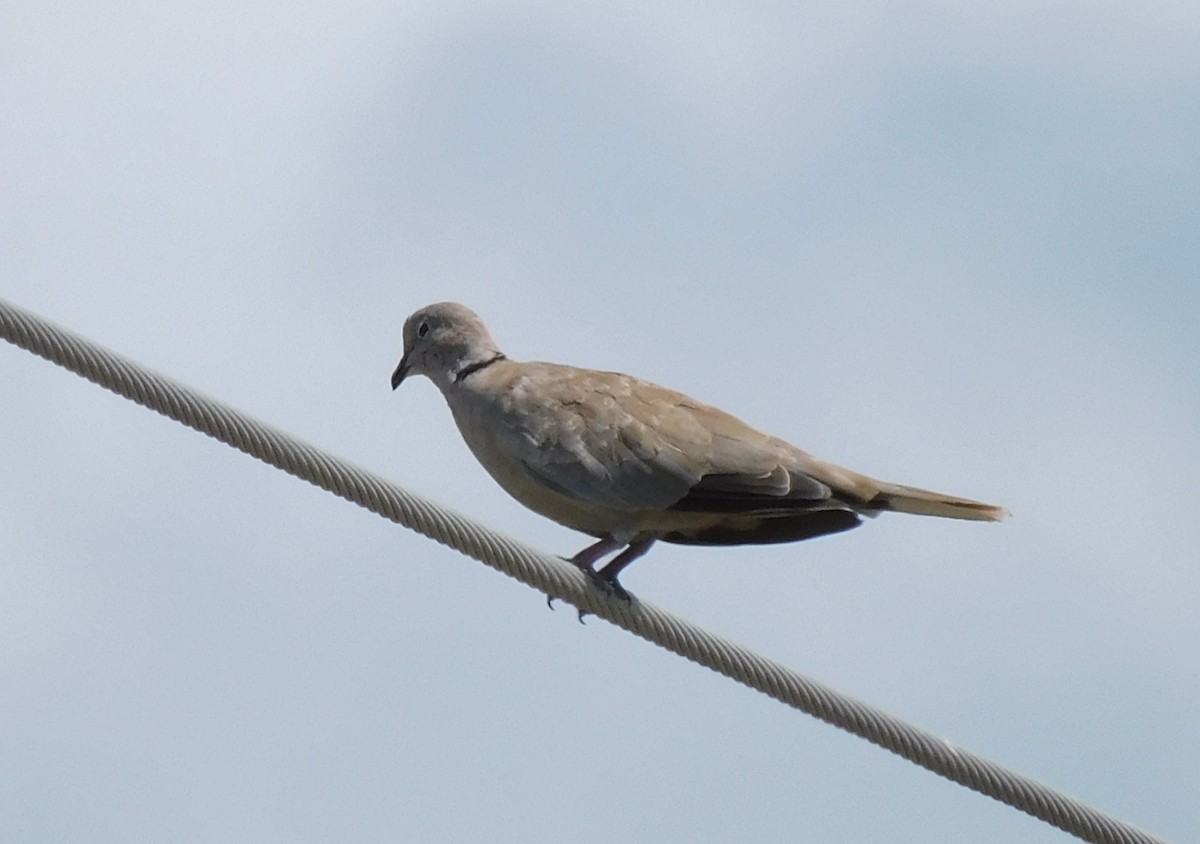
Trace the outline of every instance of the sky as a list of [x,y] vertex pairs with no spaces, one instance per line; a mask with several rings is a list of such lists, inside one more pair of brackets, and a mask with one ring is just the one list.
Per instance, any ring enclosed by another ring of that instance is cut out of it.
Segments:
[[[1014,516],[998,526],[886,514],[853,532],[790,546],[655,549],[622,578],[642,598],[1171,841],[1200,838],[1200,521],[1193,510],[1200,465],[1200,10],[1191,4],[698,3],[382,3],[14,3],[0,11],[0,296],[540,549],[570,555],[590,540],[520,508],[470,458],[437,391],[424,379],[389,390],[405,316],[429,302],[459,300],[481,314],[508,355],[627,372],[688,392],[822,457],[882,478],[1004,504]],[[8,841],[886,841],[1064,842],[1068,835],[592,619],[586,626],[527,587],[4,344],[0,352],[0,839]]]

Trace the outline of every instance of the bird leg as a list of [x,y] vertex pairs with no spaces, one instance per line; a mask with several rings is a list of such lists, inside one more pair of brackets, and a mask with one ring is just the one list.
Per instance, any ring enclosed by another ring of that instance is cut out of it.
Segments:
[[621,547],[623,543],[611,537],[605,537],[583,549],[567,561],[587,572],[592,571],[594,563],[607,554]]
[[619,584],[617,577],[622,570],[649,550],[657,538],[652,536],[635,540],[628,547],[595,573],[597,579],[611,591],[626,600],[632,600],[630,594]]
[[[621,547],[623,543],[611,537],[605,537],[583,549],[571,558],[561,558],[579,568],[593,579],[597,581],[597,575],[593,568],[594,563],[609,553]],[[553,610],[553,597],[547,596],[547,606]],[[579,615],[581,622],[583,614]]]
[[[624,543],[612,537],[603,537],[567,560],[588,575],[599,588],[627,601],[631,601],[632,597],[617,581],[618,574],[627,566],[648,551],[655,541],[655,536],[636,540],[628,545],[624,550],[598,571],[592,567],[600,559],[609,553],[622,547]],[[547,604],[553,609],[553,599],[548,597]]]
[[[583,549],[568,561],[586,573],[596,586],[607,593],[616,595],[628,601],[632,597],[615,580],[605,576],[602,572],[607,571],[618,560],[630,553],[628,548],[620,554],[599,572],[593,567],[596,562],[609,553],[626,544],[612,537],[605,537]],[[580,621],[582,622],[584,613],[580,612]],[[617,570],[623,567],[627,563],[623,563]]]

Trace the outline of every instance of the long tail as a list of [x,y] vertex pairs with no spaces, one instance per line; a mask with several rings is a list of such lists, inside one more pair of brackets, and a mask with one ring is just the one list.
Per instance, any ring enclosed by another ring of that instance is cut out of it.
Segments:
[[869,503],[870,507],[912,514],[971,520],[998,521],[1010,515],[1005,508],[968,499],[951,496],[928,490],[891,483],[879,483],[879,493]]

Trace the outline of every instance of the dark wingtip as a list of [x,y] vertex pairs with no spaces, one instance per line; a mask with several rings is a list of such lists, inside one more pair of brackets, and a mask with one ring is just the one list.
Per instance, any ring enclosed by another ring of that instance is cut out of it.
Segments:
[[775,515],[767,514],[745,526],[738,524],[721,524],[694,531],[670,533],[663,537],[663,542],[687,545],[759,545],[785,543],[800,541],[853,529],[862,522],[858,514],[849,509],[834,508],[807,511],[801,510],[789,515]]

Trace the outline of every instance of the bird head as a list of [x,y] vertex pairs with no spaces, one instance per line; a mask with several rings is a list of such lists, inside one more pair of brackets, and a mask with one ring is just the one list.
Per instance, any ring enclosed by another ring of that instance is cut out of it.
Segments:
[[391,376],[391,385],[395,390],[409,374],[424,375],[432,380],[443,392],[457,381],[470,368],[503,356],[481,319],[465,306],[450,301],[423,307],[406,320],[403,330],[404,351],[401,360]]

